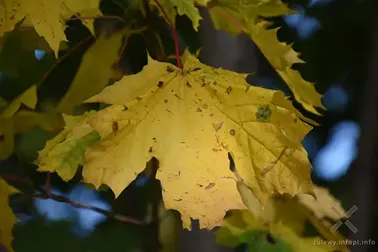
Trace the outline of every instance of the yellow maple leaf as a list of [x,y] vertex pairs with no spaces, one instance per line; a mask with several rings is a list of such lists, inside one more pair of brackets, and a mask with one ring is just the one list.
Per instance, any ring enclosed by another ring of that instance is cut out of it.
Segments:
[[44,37],[49,44],[51,48],[55,53],[57,55],[61,41],[66,41],[66,37],[64,33],[65,27],[65,21],[75,14],[79,14],[83,16],[89,15],[91,20],[85,20],[84,24],[93,32],[93,17],[101,14],[99,7],[100,0],[83,0],[79,1],[69,0],[0,0],[0,37],[6,32],[13,30],[17,23],[27,16],[30,20],[38,34]]
[[[321,235],[327,239],[332,240],[342,240],[343,238],[341,234],[336,230],[331,230],[332,226],[341,218],[346,215],[346,213],[339,200],[338,200],[330,193],[328,189],[317,186],[314,187],[314,192],[316,196],[316,199],[312,197],[307,197],[308,195],[301,194],[296,197],[297,202],[304,208],[308,211],[307,212],[303,211],[301,212],[307,216],[308,216],[309,220],[316,228]],[[345,251],[341,247],[340,250]]]
[[147,66],[138,74],[127,76],[113,85],[106,88],[99,94],[91,98],[86,102],[100,102],[114,104],[94,114],[88,122],[100,135],[102,140],[86,150],[83,174],[85,181],[98,187],[102,184],[107,184],[117,196],[143,171],[147,162],[153,157],[158,158],[160,167],[156,176],[162,183],[164,201],[167,209],[176,209],[181,213],[184,227],[190,228],[190,218],[199,219],[202,228],[211,228],[221,224],[223,216],[228,209],[240,209],[245,208],[237,189],[234,173],[229,169],[228,153],[231,153],[240,176],[263,205],[273,193],[287,193],[293,195],[300,193],[312,193],[312,184],[310,178],[311,167],[301,141],[311,128],[298,119],[294,111],[273,103],[276,96],[283,96],[283,92],[249,86],[245,79],[246,75],[206,66],[187,52],[183,56],[184,72],[171,64],[156,61],[149,57]]
[[22,11],[18,11],[20,7],[20,5],[19,7],[20,1],[18,0],[0,0],[0,37],[2,37],[5,33],[10,31],[14,29],[17,23],[22,20],[25,16],[26,15]]
[[18,193],[19,191],[13,187],[9,185],[0,177],[0,204],[1,208],[0,213],[0,243],[4,245],[8,250],[10,252],[14,251],[11,245],[13,239],[12,232],[13,227],[15,223],[18,219],[14,214],[12,210],[9,206],[9,196],[12,194]]
[[345,211],[342,206],[340,202],[332,195],[330,193],[328,189],[317,186],[314,186],[314,192],[316,196],[316,199],[308,195],[297,195],[299,202],[314,213],[315,216],[319,219],[328,218],[335,221],[340,219],[342,215],[345,216]]
[[277,72],[286,83],[294,94],[294,98],[303,105],[305,109],[315,114],[319,114],[315,107],[325,109],[321,102],[322,97],[316,90],[313,84],[303,79],[299,72],[291,68],[294,63],[305,63],[299,58],[299,54],[292,49],[291,45],[278,41],[277,34],[279,28],[269,29],[270,23],[260,18],[263,17],[271,17],[291,14],[295,13],[287,7],[281,0],[268,0],[264,1],[260,0],[216,0],[209,3],[209,9],[211,17],[216,28],[225,30],[233,34],[239,34],[242,32],[248,34]]
[[201,5],[205,5],[211,0],[150,0],[150,4],[157,7],[161,13],[162,16],[164,16],[161,9],[156,3],[158,1],[167,15],[169,19],[173,24],[174,25],[175,24],[176,16],[177,14],[182,15],[186,15],[193,23],[193,27],[195,31],[198,31],[199,23],[199,22],[202,18],[200,15],[198,8],[195,5],[196,3]]

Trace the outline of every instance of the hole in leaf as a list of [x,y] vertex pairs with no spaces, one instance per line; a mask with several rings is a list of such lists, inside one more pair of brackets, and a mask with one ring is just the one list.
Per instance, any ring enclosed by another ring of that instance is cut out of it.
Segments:
[[232,172],[235,172],[236,171],[235,167],[235,163],[232,157],[231,153],[228,153],[228,158],[230,162],[230,167],[229,167]]
[[269,233],[267,233],[266,238],[267,242],[271,244],[276,244],[276,242],[273,236]]

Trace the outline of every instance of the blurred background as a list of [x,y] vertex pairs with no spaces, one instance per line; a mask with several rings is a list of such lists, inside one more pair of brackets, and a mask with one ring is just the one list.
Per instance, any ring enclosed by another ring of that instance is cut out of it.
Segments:
[[[290,43],[306,63],[292,66],[300,71],[306,80],[314,82],[317,90],[324,95],[323,103],[327,109],[321,117],[310,115],[294,102],[298,109],[319,123],[303,141],[313,167],[313,183],[329,188],[331,193],[340,200],[346,211],[355,205],[358,209],[349,219],[359,230],[354,234],[345,226],[340,229],[349,239],[378,241],[377,219],[376,176],[378,136],[378,30],[377,1],[357,0],[285,0],[298,14],[271,19],[275,27],[281,27],[278,33],[280,41]],[[159,232],[173,240],[178,236],[178,243],[170,246],[179,246],[179,251],[233,251],[215,244],[214,232],[195,230],[191,232],[185,231],[171,232],[163,225],[177,225],[173,220],[177,213],[161,211],[159,230],[153,225],[142,226],[120,222],[92,210],[76,208],[69,204],[47,199],[32,199],[15,195],[12,199],[12,206],[21,219],[14,229],[14,249],[18,251],[154,251],[154,235]],[[181,48],[189,47],[193,51],[202,48],[200,58],[206,64],[239,72],[255,73],[247,78],[251,84],[267,88],[283,90],[287,95],[291,95],[290,91],[250,39],[244,36],[231,37],[226,32],[215,30],[205,9],[200,9],[203,17],[199,33],[195,33],[187,17],[179,17],[176,23],[179,31]],[[146,212],[151,211],[151,206],[138,198],[142,196],[153,199],[159,196],[151,195],[150,187],[156,188],[157,183],[142,173],[136,181],[125,190],[118,199],[107,189],[98,192],[83,184],[75,185],[79,178],[68,184],[64,183],[56,176],[52,176],[52,192],[78,202],[140,219],[144,218]],[[5,178],[29,176],[41,187],[45,185],[46,175],[37,173],[31,163],[48,138],[54,135],[36,127],[16,138],[16,153],[0,163],[0,175]],[[40,88],[39,99],[52,105],[62,97],[74,75],[83,54],[93,42],[93,37],[61,62],[61,67],[54,70]],[[126,73],[138,72],[146,62],[144,50],[156,41],[147,35],[130,37],[120,65]],[[29,86],[28,81],[12,79],[0,72],[0,96],[10,101]],[[68,48],[73,48],[87,37],[89,33],[77,20],[72,22],[66,32],[69,39]],[[161,35],[165,50],[167,55],[173,53],[173,44],[169,28],[159,17],[151,22]],[[47,65],[52,61],[48,53],[37,48],[33,54],[34,59]],[[107,0],[102,5],[103,12],[117,15],[117,9],[113,1]],[[351,251],[376,251],[375,246],[354,246]],[[98,22],[96,26],[106,29],[115,29],[104,22]],[[14,180],[14,186],[23,187]]]

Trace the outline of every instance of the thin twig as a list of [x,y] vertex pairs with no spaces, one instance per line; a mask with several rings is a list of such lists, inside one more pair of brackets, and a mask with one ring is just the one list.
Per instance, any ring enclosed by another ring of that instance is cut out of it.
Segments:
[[[145,222],[132,217],[127,216],[114,213],[97,207],[84,204],[79,202],[73,201],[63,196],[58,195],[51,193],[51,173],[48,173],[45,186],[45,192],[35,193],[31,194],[27,193],[24,193],[23,196],[32,198],[51,199],[55,201],[69,204],[74,207],[86,209],[91,210],[104,215],[110,218],[123,222],[136,224],[140,225],[144,225],[149,224]],[[20,177],[15,176],[6,174],[1,174],[0,177],[6,181],[9,182],[22,183],[27,184],[33,186],[32,182],[28,178]],[[42,191],[39,188],[38,191]]]
[[20,177],[7,174],[0,174],[0,177],[4,180],[8,182],[19,183],[27,184],[28,185],[33,186],[33,184],[29,178],[25,177]]
[[25,196],[30,196],[34,198],[49,199],[51,199],[55,201],[69,204],[74,207],[79,208],[81,208],[91,210],[104,215],[108,217],[108,218],[112,218],[119,221],[141,225],[146,224],[143,221],[127,216],[114,213],[97,207],[88,205],[78,202],[73,201],[63,196],[57,195],[50,192],[50,194],[46,193],[40,193],[30,194],[32,195],[25,194]]
[[45,72],[45,73],[42,77],[41,82],[40,80],[39,85],[44,82],[53,70],[65,59],[74,51],[78,48],[82,46],[84,44],[89,41],[89,39],[93,38],[93,36],[88,36],[87,38],[81,41],[68,51],[68,52],[58,59],[57,60],[50,68],[49,70]]
[[171,28],[174,42],[175,46],[175,50],[177,65],[178,68],[183,69],[181,63],[181,61],[179,49],[178,37],[177,32],[172,21],[169,19],[168,15],[158,0],[153,0],[158,7],[161,11],[167,22]]
[[47,174],[45,186],[46,194],[49,196],[51,196],[51,173],[49,172],[47,172]]

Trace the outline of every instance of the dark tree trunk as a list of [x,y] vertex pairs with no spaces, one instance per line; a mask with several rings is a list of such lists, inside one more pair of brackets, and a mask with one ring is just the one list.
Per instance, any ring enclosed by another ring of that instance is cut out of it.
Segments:
[[[377,155],[378,139],[377,135],[378,129],[378,44],[378,16],[374,14],[374,27],[372,31],[370,56],[370,60],[367,71],[367,81],[363,90],[360,108],[360,120],[361,136],[359,144],[359,156],[355,164],[355,175],[353,180],[354,188],[353,202],[359,208],[351,217],[351,221],[358,229],[357,233],[350,232],[349,237],[350,240],[357,240],[364,241],[372,238],[373,224],[377,221],[372,219],[377,215],[374,211],[375,199],[376,195],[375,192],[376,188],[374,184],[377,164]],[[369,246],[356,246],[352,247],[352,252],[364,252],[373,246]],[[372,10],[376,10],[378,6],[377,0],[372,2]]]

